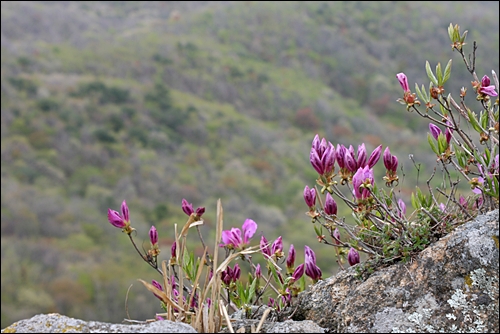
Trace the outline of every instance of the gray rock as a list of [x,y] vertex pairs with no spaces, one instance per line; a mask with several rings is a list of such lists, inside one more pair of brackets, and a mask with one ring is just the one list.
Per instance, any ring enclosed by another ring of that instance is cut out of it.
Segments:
[[[271,322],[265,321],[260,329],[259,333],[325,333],[325,329],[319,326],[314,322],[309,320],[297,321],[289,320],[281,322]],[[255,333],[256,328],[258,328],[259,320],[249,319],[242,320],[237,320],[232,323],[233,331],[241,333]],[[231,333],[227,327],[221,330],[220,333]],[[244,331],[241,329],[244,328]]]
[[44,314],[37,315],[29,319],[22,320],[14,323],[1,331],[3,333],[197,333],[194,328],[187,324],[165,320],[142,324],[135,324],[131,325],[123,324],[115,324],[93,321],[85,321],[64,316],[56,313]]
[[499,210],[494,210],[463,225],[422,251],[412,263],[400,263],[380,269],[364,280],[357,279],[354,267],[318,283],[299,295],[297,309],[292,319],[297,320],[310,320],[332,332],[369,332],[373,333],[404,332],[499,332]]

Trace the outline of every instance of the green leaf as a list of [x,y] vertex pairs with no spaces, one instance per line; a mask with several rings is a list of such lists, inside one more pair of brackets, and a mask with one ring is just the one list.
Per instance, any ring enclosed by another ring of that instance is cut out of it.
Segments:
[[421,206],[417,198],[413,192],[412,191],[411,197],[411,201],[412,205],[415,210],[419,210],[421,207]]
[[314,225],[314,229],[318,237],[321,237],[322,235],[322,226]]
[[438,146],[439,154],[441,154],[445,152],[448,146],[445,135],[442,133],[440,133],[438,137],[437,143],[438,141]]
[[429,144],[436,155],[439,155],[439,152],[434,142],[434,140],[432,136],[428,133],[428,136],[427,136]]
[[482,132],[481,127],[480,127],[476,117],[475,113],[474,113],[469,110],[466,111],[468,111],[468,115],[470,122],[472,126],[476,132],[480,133]]
[[453,43],[454,42],[453,38],[454,32],[453,24],[452,26],[451,22],[448,28],[448,34],[451,42]]
[[440,62],[439,62],[436,67],[436,71],[438,82],[438,86],[442,86],[443,84],[443,76],[441,68]]
[[483,129],[487,129],[488,127],[488,113],[485,111],[481,113],[480,118],[480,122]]
[[258,281],[257,278],[255,278],[250,286],[248,298],[247,303],[249,303],[251,302],[253,297],[255,294],[257,282]]
[[490,164],[491,158],[491,154],[488,148],[486,147],[484,148],[485,158],[486,166],[489,166]]
[[462,35],[460,39],[460,43],[461,41],[462,43],[466,41],[465,40],[467,36],[468,31],[466,29]]
[[443,83],[444,84],[450,78],[451,72],[452,63],[452,59],[450,59],[449,62],[448,62],[444,72]]
[[445,116],[449,115],[448,114],[448,112],[445,107],[441,104],[439,104],[441,113]]
[[[425,100],[424,96],[420,90],[420,89],[417,83],[415,83],[415,90],[418,96],[422,101],[427,102],[429,102]],[[424,88],[423,89],[424,91]]]
[[426,62],[426,66],[425,66],[428,77],[435,86],[439,86],[438,81],[434,75],[430,66],[429,62],[427,60]]

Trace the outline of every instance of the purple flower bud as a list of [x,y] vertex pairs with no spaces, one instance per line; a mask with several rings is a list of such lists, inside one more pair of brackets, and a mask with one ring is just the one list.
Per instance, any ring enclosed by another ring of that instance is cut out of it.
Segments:
[[391,155],[389,147],[387,147],[384,152],[383,159],[384,165],[387,170],[391,170],[392,166],[392,155]]
[[325,213],[329,215],[336,215],[337,213],[337,205],[330,193],[327,193],[325,202],[324,209]]
[[118,228],[122,228],[126,227],[127,224],[117,211],[113,210],[112,210],[108,208],[108,221],[114,226]]
[[490,84],[490,78],[486,75],[484,75],[481,82],[481,86],[484,87],[489,86]]
[[311,148],[310,155],[310,160],[311,164],[316,171],[321,175],[324,173],[324,168],[321,161],[321,157],[319,156],[318,151],[313,148]]
[[400,218],[403,218],[406,214],[406,205],[402,199],[400,199],[397,201],[399,210],[398,209],[398,214]]
[[468,205],[466,204],[468,204],[466,198],[461,195],[459,198],[459,204],[465,208],[467,208]]
[[278,256],[283,252],[283,247],[282,236],[279,236],[273,243],[271,248],[272,250],[272,254]]
[[182,202],[182,209],[189,217],[194,211],[193,206],[190,202],[189,204],[186,199],[183,199]]
[[320,269],[316,264],[316,258],[314,253],[312,249],[307,246],[305,246],[305,271],[306,275],[310,277],[315,282],[319,279],[321,278],[322,273]]
[[336,228],[333,233],[334,239],[334,243],[337,245],[341,244],[340,243],[340,233],[338,229],[339,228]]
[[345,155],[346,149],[344,145],[337,144],[337,151],[336,156],[337,162],[340,168],[345,168]]
[[232,280],[233,276],[233,271],[230,266],[227,266],[226,270],[222,271],[221,274],[221,279],[223,283],[227,286],[229,286]]
[[382,145],[379,145],[378,147],[374,149],[368,160],[367,165],[369,168],[373,168],[380,158],[382,149]]
[[204,214],[205,210],[205,207],[198,207],[196,210],[196,214],[199,218],[200,217]]
[[392,155],[390,152],[389,147],[387,147],[384,152],[384,154],[383,158],[384,164],[387,170],[394,172],[397,170],[398,162],[398,161],[397,157]]
[[397,170],[398,164],[398,158],[396,156],[392,156],[392,167],[391,171],[395,172]]
[[[152,280],[152,285],[158,289],[158,290],[163,291],[163,288],[161,284],[155,280]],[[155,293],[154,294],[158,299],[163,300],[160,296]]]
[[128,208],[127,204],[124,199],[121,207],[123,218],[128,224],[130,222],[130,218],[128,212]]
[[294,281],[296,281],[300,279],[303,275],[304,274],[305,266],[304,264],[300,264],[294,271],[292,276]]
[[176,257],[176,241],[174,241],[171,247],[171,256],[174,260]]
[[348,258],[348,264],[349,262],[350,266],[354,266],[356,264],[360,262],[360,258],[359,254],[355,249],[351,247],[348,253],[347,260]]
[[241,270],[238,264],[239,263],[236,263],[233,270],[232,277],[233,282],[235,282],[240,278]]
[[198,306],[198,295],[196,292],[193,296],[193,298],[191,300],[190,307],[193,308],[197,308]]
[[209,282],[213,277],[213,270],[211,269],[209,273],[208,280]]
[[353,154],[350,152],[351,151],[346,149],[345,152],[344,159],[345,165],[348,170],[353,173],[356,171],[357,163],[354,159]]
[[363,167],[366,165],[366,161],[367,157],[366,148],[364,143],[360,144],[362,145],[358,145],[357,160],[357,167]]
[[446,210],[446,207],[444,203],[440,203],[439,205],[439,209],[443,212],[447,211]]
[[315,188],[311,188],[311,189],[306,185],[304,189],[304,191],[303,196],[305,201],[309,208],[311,208],[315,206],[316,197],[316,193]]
[[129,215],[129,209],[127,205],[125,200],[124,200],[121,205],[121,210],[123,217],[124,221],[128,223],[130,222]]
[[286,265],[288,269],[290,269],[294,267],[295,260],[296,254],[293,243],[292,245],[291,243],[288,254],[286,261]]
[[275,299],[271,297],[269,297],[268,306],[269,307],[273,308],[275,303]]
[[271,249],[267,239],[266,239],[263,234],[261,237],[260,244],[260,249],[262,253],[268,257],[272,256],[271,255]]
[[319,136],[320,135],[316,134],[313,140],[312,144],[312,148],[317,151],[320,149],[320,141]]
[[400,84],[404,91],[405,92],[406,92],[410,91],[407,78],[405,74],[403,73],[398,73],[396,76]]
[[374,180],[373,175],[373,171],[367,166],[359,169],[354,175],[352,180],[354,195],[358,200],[367,198],[369,195],[368,189],[359,189],[362,184],[368,183],[373,185]]
[[255,270],[255,277],[258,279],[262,277],[262,272],[260,264],[257,264]]
[[331,173],[334,168],[334,164],[336,159],[336,152],[334,147],[333,144],[329,143],[329,144],[323,155],[321,159],[321,161],[323,168],[323,173],[326,174]]
[[430,122],[429,127],[430,131],[433,137],[437,140],[439,135],[440,134],[442,133],[441,129],[437,126],[431,123]]
[[158,242],[158,233],[154,225],[150,228],[149,235],[151,243],[153,246],[157,244]]

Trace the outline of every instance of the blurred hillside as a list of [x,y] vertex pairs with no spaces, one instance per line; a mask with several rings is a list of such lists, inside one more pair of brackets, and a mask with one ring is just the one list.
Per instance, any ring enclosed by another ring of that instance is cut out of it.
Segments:
[[1,327],[41,312],[56,312],[84,319],[119,322],[126,317],[124,302],[129,286],[128,309],[133,319],[148,319],[161,310],[154,296],[137,283],[136,279],[159,279],[155,272],[142,263],[124,235],[106,221],[107,208],[118,210],[123,199],[127,201],[139,242],[149,247],[147,232],[152,223],[158,228],[164,259],[168,259],[174,224],[183,225],[186,218],[180,207],[182,197],[197,206],[206,206],[204,236],[212,246],[217,199],[221,197],[226,228],[239,227],[248,217],[260,224],[254,242],[263,232],[270,241],[282,234],[286,250],[291,242],[300,251],[306,243],[315,250],[325,277],[336,273],[329,247],[318,244],[301,195],[305,185],[313,186],[317,175],[309,162],[310,143],[317,132],[335,144],[359,146],[364,141],[370,153],[378,145],[388,146],[400,159],[405,176],[401,183],[402,196],[408,196],[416,184],[416,173],[407,156],[413,154],[416,161],[423,164],[419,181],[422,186],[435,159],[426,141],[427,124],[395,101],[403,94],[395,73],[406,72],[412,89],[415,82],[428,85],[424,67],[426,59],[434,67],[453,59],[452,75],[445,91],[458,95],[459,89],[471,81],[457,53],[452,53],[446,30],[451,22],[469,31],[467,47],[478,41],[477,73],[481,77],[499,69],[498,2],[195,2],[72,2],[1,2]]

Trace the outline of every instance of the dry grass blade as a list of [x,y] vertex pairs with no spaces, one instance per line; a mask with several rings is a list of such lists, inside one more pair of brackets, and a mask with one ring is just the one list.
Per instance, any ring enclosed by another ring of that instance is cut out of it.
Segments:
[[[215,332],[216,327],[215,318],[215,314],[216,305],[221,305],[221,301],[219,300],[221,285],[221,280],[220,276],[214,273],[212,278],[207,286],[207,289],[205,290],[205,294],[209,291],[210,283],[212,283],[211,294],[211,300],[213,304],[209,311],[209,332]],[[223,210],[220,198],[217,203],[217,220],[215,237],[214,252],[213,268],[216,268],[218,261],[218,251],[219,253],[218,245],[221,238],[223,226]],[[204,301],[207,295],[203,295],[203,299]]]
[[259,333],[267,317],[271,311],[269,308],[265,310],[262,317],[259,322],[258,326],[255,332],[255,333]]
[[220,304],[220,306],[222,310],[223,315],[226,321],[226,323],[230,332],[230,333],[234,333],[234,330],[231,323],[227,310],[224,304]]
[[[192,305],[192,301],[194,297],[195,293],[197,289],[196,288],[198,285],[199,279],[203,270],[205,263],[207,248],[205,248],[203,255],[201,258],[201,261],[199,265],[195,280],[193,283],[193,286],[189,300],[188,305]],[[192,318],[192,323],[191,323],[195,329],[199,332],[203,330],[203,323],[200,323],[200,318],[197,313],[196,315],[197,316]],[[197,312],[200,313],[202,305],[203,300],[200,300],[198,295],[198,308]]]
[[138,279],[146,288],[147,289],[154,294],[160,297],[164,303],[180,310],[180,306],[176,303],[171,300],[164,291],[160,290],[151,284],[141,279]]

